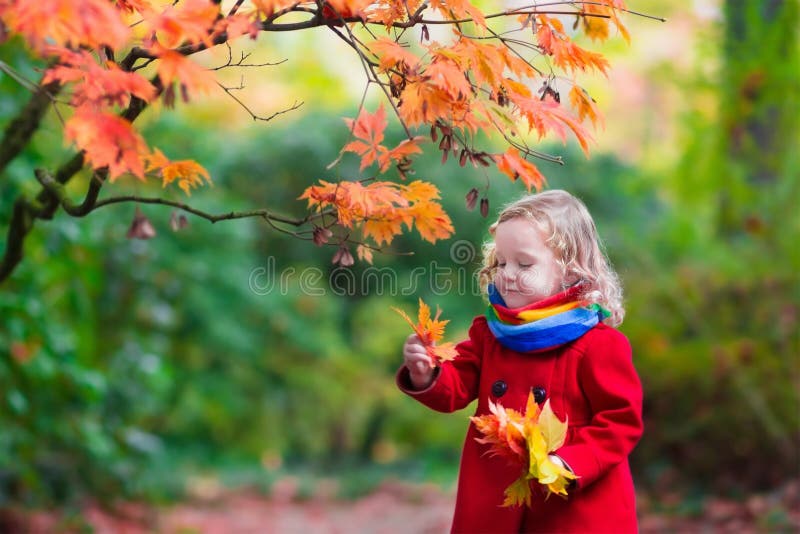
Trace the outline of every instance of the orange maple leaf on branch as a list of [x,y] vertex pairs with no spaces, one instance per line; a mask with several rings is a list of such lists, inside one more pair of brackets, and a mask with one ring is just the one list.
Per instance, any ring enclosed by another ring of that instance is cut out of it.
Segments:
[[390,150],[380,143],[384,140],[384,131],[387,125],[386,114],[382,104],[375,113],[371,114],[364,109],[355,121],[351,119],[344,119],[356,140],[350,142],[342,148],[342,152],[353,152],[361,156],[360,170],[364,169],[373,163],[377,161],[380,172],[385,172],[393,162],[406,161],[409,156],[422,152],[418,144],[424,137],[419,136],[409,139],[404,139],[394,148]]
[[129,173],[144,180],[144,167],[143,158],[147,153],[147,147],[141,135],[134,130],[130,122],[114,114],[98,111],[90,106],[80,106],[66,123],[64,133],[66,141],[74,141],[77,147],[85,152],[85,157],[94,168],[108,167],[109,177],[112,182],[120,176]]
[[420,297],[417,322],[415,323],[404,311],[392,306],[392,309],[399,314],[410,325],[421,342],[425,347],[427,353],[430,357],[432,366],[438,363],[452,360],[459,355],[453,342],[448,342],[438,345],[436,344],[443,339],[446,325],[450,320],[439,320],[442,311],[438,308],[435,316],[431,318],[430,308]]

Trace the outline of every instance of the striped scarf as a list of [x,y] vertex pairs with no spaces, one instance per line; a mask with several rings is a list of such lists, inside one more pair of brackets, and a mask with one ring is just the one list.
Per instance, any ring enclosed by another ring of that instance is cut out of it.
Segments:
[[508,308],[494,284],[490,284],[488,290],[490,304],[486,315],[489,327],[496,338],[504,347],[520,352],[529,352],[549,349],[577,339],[605,318],[609,316],[609,312],[597,304],[591,304],[578,298],[583,288],[581,284],[576,284],[560,293],[520,308]]

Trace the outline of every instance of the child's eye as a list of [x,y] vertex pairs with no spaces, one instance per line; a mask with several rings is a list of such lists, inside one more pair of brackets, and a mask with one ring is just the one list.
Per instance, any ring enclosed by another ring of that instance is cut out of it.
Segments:
[[531,267],[531,264],[520,264],[520,268],[524,268],[523,269]]

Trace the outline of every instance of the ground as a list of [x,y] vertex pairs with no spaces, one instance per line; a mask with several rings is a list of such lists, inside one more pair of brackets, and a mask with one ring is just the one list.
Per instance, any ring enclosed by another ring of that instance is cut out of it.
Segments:
[[[291,478],[274,485],[269,497],[252,490],[231,491],[208,487],[198,489],[192,499],[170,507],[158,508],[132,504],[120,506],[112,512],[90,504],[85,507],[80,518],[65,519],[51,512],[35,511],[0,520],[0,531],[32,534],[82,531],[80,522],[88,523],[99,534],[140,534],[144,533],[175,534],[246,534],[250,533],[313,534],[391,534],[395,533],[444,534],[448,531],[455,495],[436,486],[387,481],[366,496],[352,500],[335,499],[333,486],[321,485],[318,494],[300,499]],[[641,533],[751,533],[800,532],[800,482],[793,481],[772,492],[754,495],[742,502],[708,496],[693,514],[657,513],[655,500],[643,494],[639,496]],[[658,501],[660,509],[678,496],[662,496]]]

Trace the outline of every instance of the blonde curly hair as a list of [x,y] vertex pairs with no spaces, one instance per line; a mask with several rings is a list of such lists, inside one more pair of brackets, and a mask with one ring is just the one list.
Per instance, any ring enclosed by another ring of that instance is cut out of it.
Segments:
[[[588,301],[599,304],[610,311],[610,315],[604,322],[615,327],[622,323],[625,312],[622,303],[622,289],[618,275],[610,265],[601,247],[601,243],[594,221],[582,201],[564,190],[550,190],[526,196],[506,206],[488,232],[494,236],[498,224],[517,218],[527,218],[543,232],[546,243],[554,253],[563,270],[565,288],[581,280],[585,285],[585,291],[581,297]],[[494,279],[498,266],[494,241],[489,241],[483,245],[483,265],[479,273],[480,286],[484,292]]]

